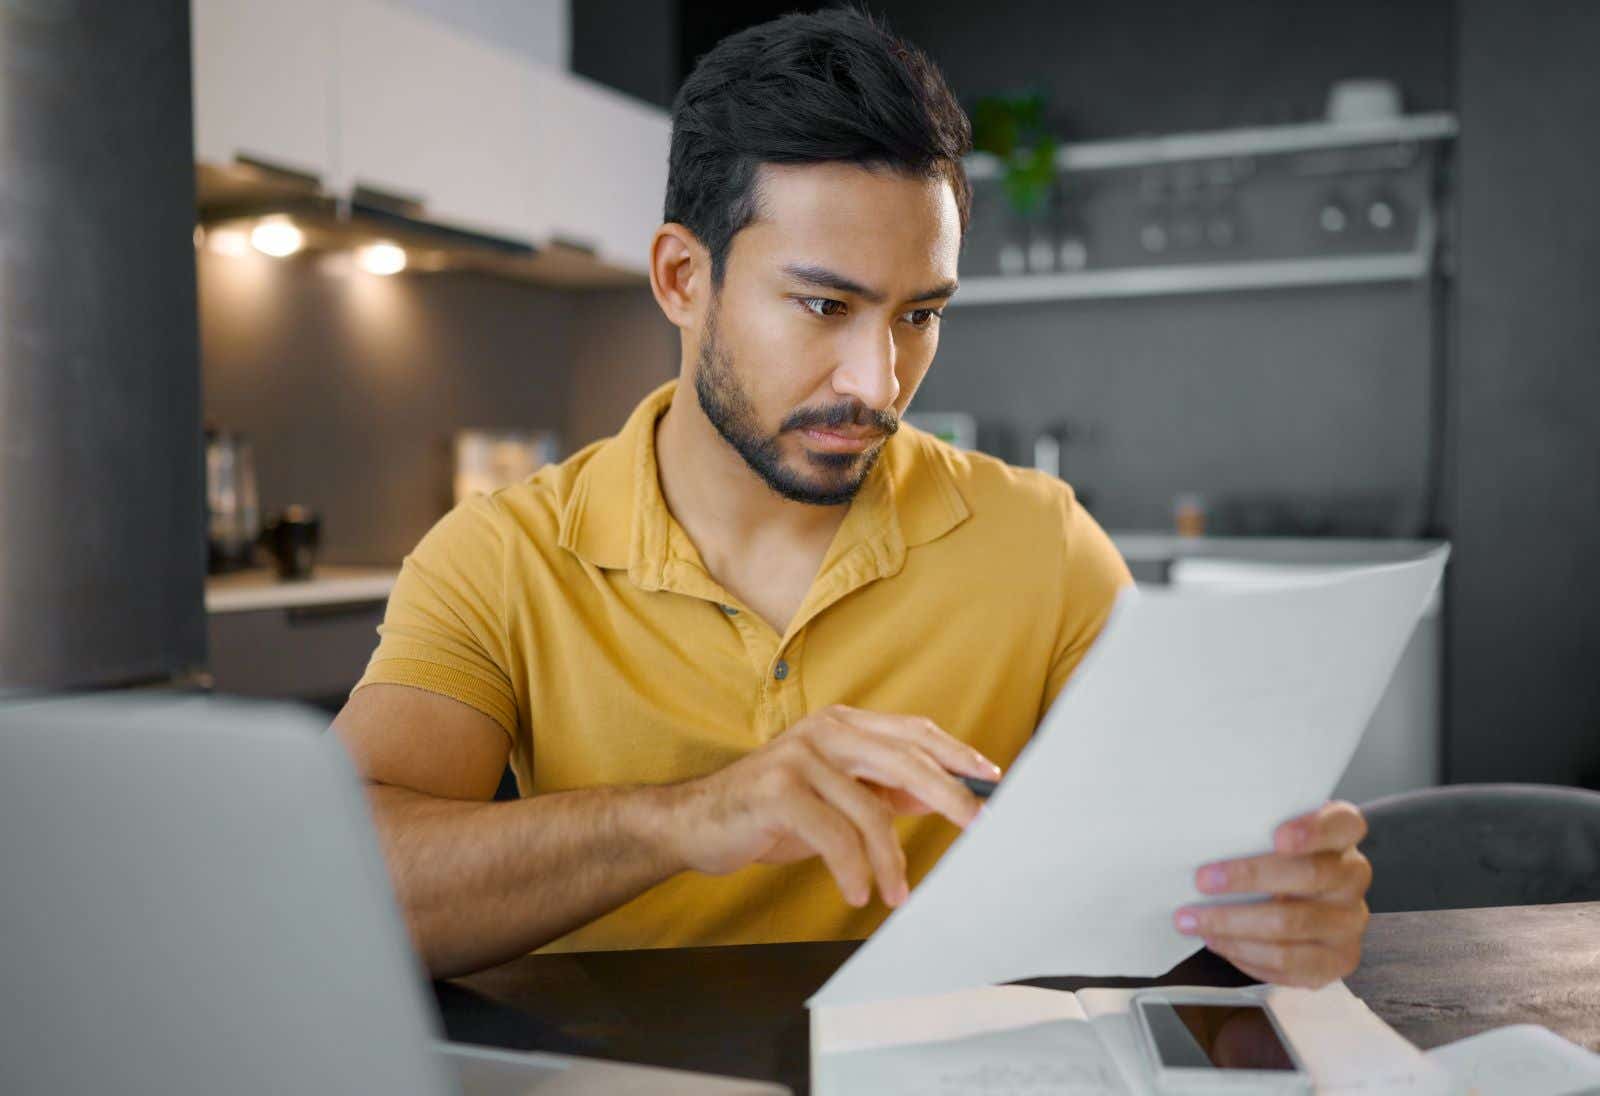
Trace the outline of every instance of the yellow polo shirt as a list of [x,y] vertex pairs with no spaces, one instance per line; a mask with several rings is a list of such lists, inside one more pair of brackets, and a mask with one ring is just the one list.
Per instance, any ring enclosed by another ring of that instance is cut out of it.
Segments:
[[[657,473],[654,430],[676,387],[670,382],[644,399],[621,431],[514,486],[465,501],[440,520],[405,559],[360,687],[383,681],[450,696],[492,717],[509,737],[512,765],[523,796],[602,785],[675,782],[717,770],[769,741],[809,712],[832,703],[925,717],[1007,767],[1103,625],[1118,589],[1132,579],[1114,546],[1061,480],[952,447],[906,425],[892,437],[852,503],[799,611],[782,636],[717,583],[664,502]],[[725,877],[681,874],[545,948],[563,951],[866,937],[888,913],[880,901],[856,910],[847,904],[819,859],[783,866],[753,865]],[[960,832],[938,815],[899,820],[913,887]]]

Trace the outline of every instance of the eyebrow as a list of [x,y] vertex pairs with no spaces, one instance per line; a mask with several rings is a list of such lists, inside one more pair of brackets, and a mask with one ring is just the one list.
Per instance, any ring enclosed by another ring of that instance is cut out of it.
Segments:
[[[822,266],[806,264],[788,264],[783,267],[783,272],[793,278],[808,284],[854,295],[874,304],[882,304],[888,296],[880,290],[871,289],[843,275]],[[958,281],[949,280],[907,298],[907,302],[919,302],[952,297],[958,288]]]

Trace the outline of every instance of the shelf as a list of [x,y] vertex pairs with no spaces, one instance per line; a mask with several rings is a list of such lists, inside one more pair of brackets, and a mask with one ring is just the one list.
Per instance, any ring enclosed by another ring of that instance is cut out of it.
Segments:
[[962,281],[960,292],[950,303],[964,305],[1002,304],[1052,300],[1117,298],[1292,287],[1418,280],[1427,273],[1428,262],[1414,253],[1381,256],[1340,256],[1281,261],[1264,261],[1223,264],[1212,263],[1029,276],[974,278]]
[[964,279],[951,305],[977,305],[1140,297],[1200,293],[1414,281],[1427,277],[1433,269],[1437,230],[1432,210],[1425,207],[1419,220],[1414,248],[1403,253],[1328,255],[1279,260],[1253,260],[1224,263],[1209,262],[1017,276],[981,276]]
[[[1057,154],[1057,166],[1062,171],[1102,170],[1241,156],[1252,156],[1363,145],[1452,139],[1460,129],[1455,114],[1441,112],[1362,123],[1316,123],[1170,135],[1062,145]],[[1000,164],[991,154],[975,153],[965,161],[969,180],[998,178]]]

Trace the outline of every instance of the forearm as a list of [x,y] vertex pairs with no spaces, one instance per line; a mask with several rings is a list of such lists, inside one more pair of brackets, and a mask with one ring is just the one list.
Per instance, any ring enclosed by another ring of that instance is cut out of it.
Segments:
[[656,788],[603,788],[489,803],[437,798],[399,787],[373,784],[368,789],[382,848],[415,943],[431,974],[441,978],[487,967],[533,950],[619,906],[683,869],[659,839],[666,792]]

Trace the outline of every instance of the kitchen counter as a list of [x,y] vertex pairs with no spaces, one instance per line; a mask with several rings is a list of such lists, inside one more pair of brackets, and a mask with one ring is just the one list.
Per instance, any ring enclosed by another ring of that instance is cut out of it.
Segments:
[[271,568],[259,568],[207,577],[205,584],[205,607],[209,614],[379,601],[386,601],[398,575],[398,568],[327,565],[315,567],[311,576],[303,580],[281,580]]
[[1183,558],[1203,558],[1297,565],[1351,566],[1398,562],[1417,558],[1447,543],[1439,540],[1266,537],[1184,537],[1164,532],[1107,530],[1113,541],[1128,563],[1158,563]]
[[[1130,564],[1163,564],[1179,559],[1214,559],[1297,565],[1349,566],[1395,562],[1416,558],[1445,543],[1432,540],[1259,537],[1181,537],[1170,533],[1112,530],[1109,536]],[[386,600],[398,574],[398,568],[330,565],[316,567],[310,579],[284,582],[268,567],[207,577],[204,601],[208,614]]]

